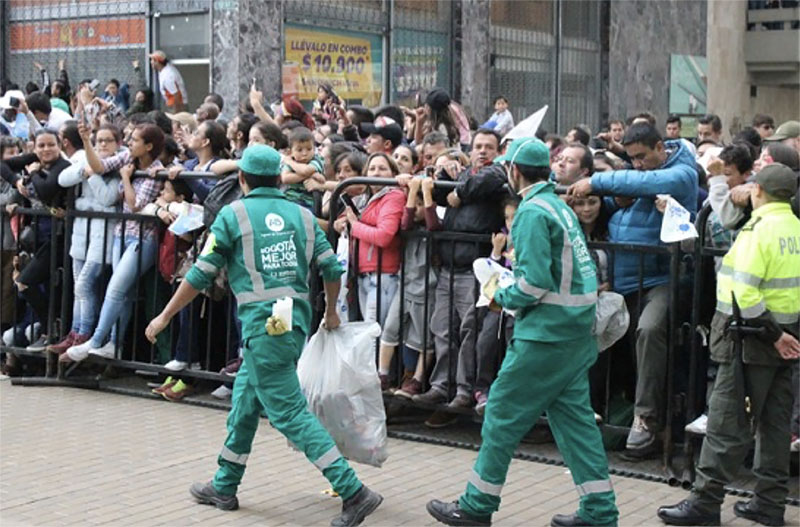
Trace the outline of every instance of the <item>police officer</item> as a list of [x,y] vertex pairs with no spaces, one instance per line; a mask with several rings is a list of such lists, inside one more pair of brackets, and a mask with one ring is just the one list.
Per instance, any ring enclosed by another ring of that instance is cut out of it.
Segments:
[[[658,515],[665,523],[676,525],[719,525],[725,485],[734,479],[755,435],[755,454],[753,472],[756,476],[755,497],[748,502],[738,501],[733,510],[737,516],[766,525],[783,525],[789,470],[790,419],[793,396],[790,362],[800,357],[800,343],[797,339],[800,310],[800,222],[791,211],[789,201],[798,189],[797,176],[786,165],[774,164],[766,167],[756,175],[751,193],[752,215],[725,256],[717,276],[717,305],[711,328],[711,357],[719,366],[709,405],[707,430],[697,467],[697,476],[691,496],[677,504],[658,508]],[[746,396],[749,400],[749,423]]]
[[594,318],[597,289],[594,265],[575,214],[554,192],[554,184],[549,182],[549,150],[539,139],[522,137],[511,144],[506,154],[495,161],[509,164],[509,186],[524,198],[515,216],[511,232],[515,255],[514,270],[515,284],[499,290],[494,276],[482,290],[492,301],[492,306],[516,310],[515,332],[498,375],[491,388],[482,429],[482,444],[465,492],[458,501],[450,503],[432,499],[427,506],[428,512],[443,524],[465,526],[489,526],[493,512],[499,509],[501,492],[513,453],[519,442],[545,411],[556,442],[570,470],[580,496],[580,506],[576,514],[554,516],[551,524],[559,526],[616,524],[618,513],[601,437],[590,403],[588,371],[597,358],[596,340],[591,332]]
[[[262,412],[266,412],[273,426],[301,451],[320,470],[343,500],[342,514],[330,524],[336,526],[355,526],[380,505],[383,498],[361,483],[327,432],[309,411],[296,374],[296,363],[304,346],[312,314],[309,298],[309,266],[315,261],[325,281],[326,310],[323,323],[329,330],[338,327],[340,321],[335,311],[342,269],[323,233],[309,211],[288,201],[279,189],[280,154],[269,146],[255,145],[247,148],[237,165],[244,198],[222,208],[213,224],[203,251],[166,307],[147,327],[146,336],[152,342],[175,315],[204,289],[210,286],[219,271],[227,266],[230,286],[238,302],[238,315],[242,323],[243,363],[235,379],[231,409],[227,423],[228,434],[218,459],[219,468],[211,482],[193,484],[189,491],[199,503],[212,504],[223,510],[238,509],[237,492]],[[288,329],[271,316],[276,299],[293,298],[292,324]]]

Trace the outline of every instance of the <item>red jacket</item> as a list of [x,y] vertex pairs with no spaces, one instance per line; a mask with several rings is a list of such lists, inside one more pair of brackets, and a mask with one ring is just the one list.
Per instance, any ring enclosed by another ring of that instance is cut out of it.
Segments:
[[397,188],[386,187],[371,198],[361,215],[360,220],[351,226],[351,237],[359,240],[358,261],[358,273],[378,272],[378,249],[382,249],[381,272],[390,274],[398,272],[400,268],[401,248],[401,239],[398,234],[406,201],[405,193]]

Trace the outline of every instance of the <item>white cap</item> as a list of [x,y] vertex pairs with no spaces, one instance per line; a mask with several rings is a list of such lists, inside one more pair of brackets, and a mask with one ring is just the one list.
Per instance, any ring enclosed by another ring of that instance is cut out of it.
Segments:
[[3,97],[0,97],[0,109],[10,109],[12,108],[16,109],[19,107],[11,105],[11,98],[15,98],[20,101],[24,101],[26,99],[22,91],[16,90],[8,90]]

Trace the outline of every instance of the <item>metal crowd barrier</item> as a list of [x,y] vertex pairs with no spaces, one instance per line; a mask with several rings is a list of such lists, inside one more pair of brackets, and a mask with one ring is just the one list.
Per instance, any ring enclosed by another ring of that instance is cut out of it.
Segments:
[[[614,254],[620,251],[639,254],[638,287],[634,302],[637,315],[631,314],[631,327],[626,337],[631,353],[620,358],[613,348],[605,352],[606,358],[603,364],[594,367],[604,366],[603,407],[600,412],[604,420],[602,427],[612,433],[627,434],[630,426],[608,425],[611,393],[611,374],[617,361],[635,361],[635,330],[644,290],[644,257],[650,253],[669,256],[669,281],[667,325],[667,355],[665,406],[659,419],[663,432],[663,451],[662,460],[668,474],[668,480],[674,485],[688,485],[688,479],[672,466],[675,452],[674,432],[682,433],[683,425],[676,431],[673,416],[686,408],[675,408],[685,405],[685,399],[677,399],[675,391],[675,366],[679,349],[684,343],[681,321],[681,268],[684,256],[679,244],[660,245],[602,242],[588,242],[589,249],[604,249],[609,255],[608,269],[612,286],[614,279],[613,274]],[[428,238],[426,266],[431,266],[434,246],[443,241],[491,245],[491,235],[438,231],[399,232],[404,240],[414,237]],[[357,177],[348,179],[338,185],[330,200],[329,240],[335,248],[340,236],[333,228],[333,220],[343,211],[344,203],[339,198],[348,187],[355,185],[369,185],[374,187],[399,186],[395,179]],[[462,328],[454,327],[454,307],[451,301],[449,308],[448,340],[450,345],[448,372],[449,400],[456,394],[456,371],[459,349],[456,336]],[[398,385],[404,373],[401,364],[404,332],[401,317],[400,340],[394,355],[394,380]],[[430,332],[430,315],[427,311],[429,298],[432,293],[426,282],[424,303],[425,308],[423,333],[426,345]],[[443,405],[430,406],[394,397],[401,404],[433,410],[444,410]],[[424,346],[418,360],[425,360],[424,389],[430,388],[427,369],[429,350]],[[401,262],[399,289],[396,294],[400,295],[402,307],[405,284],[405,266]],[[350,261],[358,261],[359,242],[351,238],[353,248]],[[435,188],[454,189],[458,183],[437,181]],[[479,332],[477,316],[470,320],[474,325],[471,332],[476,343]],[[449,293],[452,301],[454,269],[449,267]],[[448,412],[475,415],[472,409],[453,409]],[[381,295],[381,273],[377,273],[377,292]],[[378,269],[380,269],[383,250],[378,249]],[[476,286],[473,302],[477,301],[479,292]],[[502,351],[494,375],[502,362]],[[358,309],[358,305],[351,305],[351,313]],[[455,243],[450,243],[451,252],[455,250]],[[566,190],[560,187],[557,192],[562,193]],[[472,377],[477,380],[477,370]],[[379,311],[381,302],[377,301]]]
[[[164,282],[158,275],[158,252],[151,276],[145,275],[135,284],[133,323],[124,342],[117,342],[115,358],[104,363],[123,369],[144,370],[188,378],[231,382],[233,378],[217,371],[229,359],[238,357],[238,346],[231,350],[232,335],[236,330],[232,323],[230,290],[223,301],[214,302],[206,298],[205,319],[205,353],[199,369],[195,368],[174,372],[163,368],[164,357],[157,357],[156,346],[148,343],[142,352],[142,334],[147,320],[142,321],[139,312],[149,300],[151,311],[145,318],[156,315],[167,300],[158,298],[157,292]],[[683,255],[678,244],[663,246],[602,242],[591,242],[588,247],[608,251],[610,279],[613,285],[613,261],[615,252],[622,251],[639,254],[639,288],[636,305],[638,313],[643,290],[645,254],[669,255],[670,281],[667,343],[666,406],[660,418],[664,432],[663,464],[672,475],[672,461],[675,451],[673,439],[673,415],[677,410],[674,389],[676,355],[684,343],[680,315],[680,272]],[[65,225],[63,261],[57,262],[56,251],[51,252],[49,294],[50,313],[60,312],[60,317],[51,316],[48,331],[52,343],[58,342],[69,330],[70,309],[72,304],[72,274],[68,247],[75,218],[101,218],[108,222],[161,222],[157,217],[134,214],[82,212],[69,207],[65,220],[54,220]],[[426,269],[433,265],[434,246],[443,242],[460,242],[489,247],[491,238],[489,234],[417,231],[400,233],[403,238],[419,236],[427,238]],[[47,356],[47,366],[44,377],[50,383],[81,381],[75,365],[66,368],[50,354],[32,353],[20,347],[2,347],[2,351],[27,356]],[[626,434],[629,427],[608,424],[610,398],[612,393],[611,374],[617,361],[635,361],[635,353],[619,358],[609,349],[604,366],[603,407],[601,413],[605,419],[604,429]],[[399,185],[396,180],[356,177],[340,183],[331,196],[329,219],[336,219],[342,210],[341,195],[349,186],[369,184],[374,187]],[[448,320],[449,358],[448,376],[451,396],[455,393],[458,353],[453,302],[450,303]],[[430,322],[431,313],[426,311],[431,293],[430,284],[425,284],[423,347],[420,359],[425,361],[424,386],[428,387],[427,359],[429,354]],[[403,373],[404,320],[400,319],[400,341],[395,352],[395,381],[400,381]],[[321,319],[322,293],[318,279],[312,279],[312,305],[316,321]],[[689,378],[698,375],[696,339],[692,340]],[[399,293],[402,307],[405,293],[404,280],[406,271],[404,261],[399,271]],[[39,218],[49,212],[28,209],[18,209],[15,213]],[[169,346],[169,359],[174,351],[177,318],[171,324],[172,336]],[[689,417],[692,417],[691,406],[697,396],[690,383],[688,395]],[[330,220],[328,233],[335,248],[339,237]],[[210,177],[209,173],[183,172],[181,178]],[[195,316],[189,316],[189,328],[179,328],[195,336]],[[478,337],[478,316],[472,320],[473,347]],[[452,189],[457,183],[436,181],[435,188]],[[449,289],[451,300],[454,293],[454,270],[451,266]],[[142,291],[148,280],[153,290],[151,297]],[[352,261],[358,262],[358,244],[354,244]],[[214,344],[223,333],[225,337],[222,349]],[[632,315],[630,335],[635,334],[636,317]],[[695,288],[692,305],[697,305],[699,289]],[[378,296],[382,293],[380,272],[377,285]],[[685,483],[685,477],[674,476],[675,483]],[[383,250],[378,250],[378,266],[380,270]],[[380,296],[377,300],[377,318],[380,318]],[[494,374],[502,361],[502,352],[498,358]],[[55,246],[59,241],[54,235],[49,242]],[[137,177],[149,176],[144,172],[136,172]],[[698,258],[706,257],[706,253],[696,253]],[[192,352],[190,348],[188,362],[192,363]],[[693,310],[691,324],[697,319]],[[455,251],[455,243],[450,243],[451,251]],[[474,303],[479,293],[475,287]],[[357,303],[350,312],[357,312]],[[162,172],[157,176],[163,178],[167,174]],[[405,400],[404,404],[419,405]],[[0,240],[3,227],[0,221]],[[87,222],[87,233],[92,223]],[[56,294],[60,285],[62,294]],[[15,323],[19,314],[14,312]],[[432,410],[442,407],[428,407]]]

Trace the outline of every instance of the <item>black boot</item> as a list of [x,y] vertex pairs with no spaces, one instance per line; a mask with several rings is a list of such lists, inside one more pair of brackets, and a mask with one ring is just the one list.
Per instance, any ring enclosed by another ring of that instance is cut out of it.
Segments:
[[215,489],[210,481],[207,483],[194,483],[190,488],[191,495],[195,498],[198,503],[213,505],[220,509],[229,511],[238,509],[239,505],[236,495],[229,496],[221,494]]
[[427,511],[438,521],[447,525],[463,527],[487,527],[491,526],[491,515],[478,517],[472,516],[461,510],[458,501],[452,502],[443,502],[439,500],[431,500],[426,506]]
[[719,509],[715,512],[701,509],[694,501],[687,499],[675,505],[660,507],[657,512],[658,517],[667,524],[671,525],[686,526],[720,526],[720,516]]
[[736,516],[742,518],[768,526],[781,527],[785,525],[783,515],[779,516],[775,515],[770,515],[757,509],[757,508],[753,506],[751,501],[738,501],[734,506],[733,511]]
[[367,488],[365,484],[355,495],[348,499],[343,501],[342,514],[331,521],[331,527],[351,527],[359,525],[367,516],[376,510],[383,500],[381,495]]

